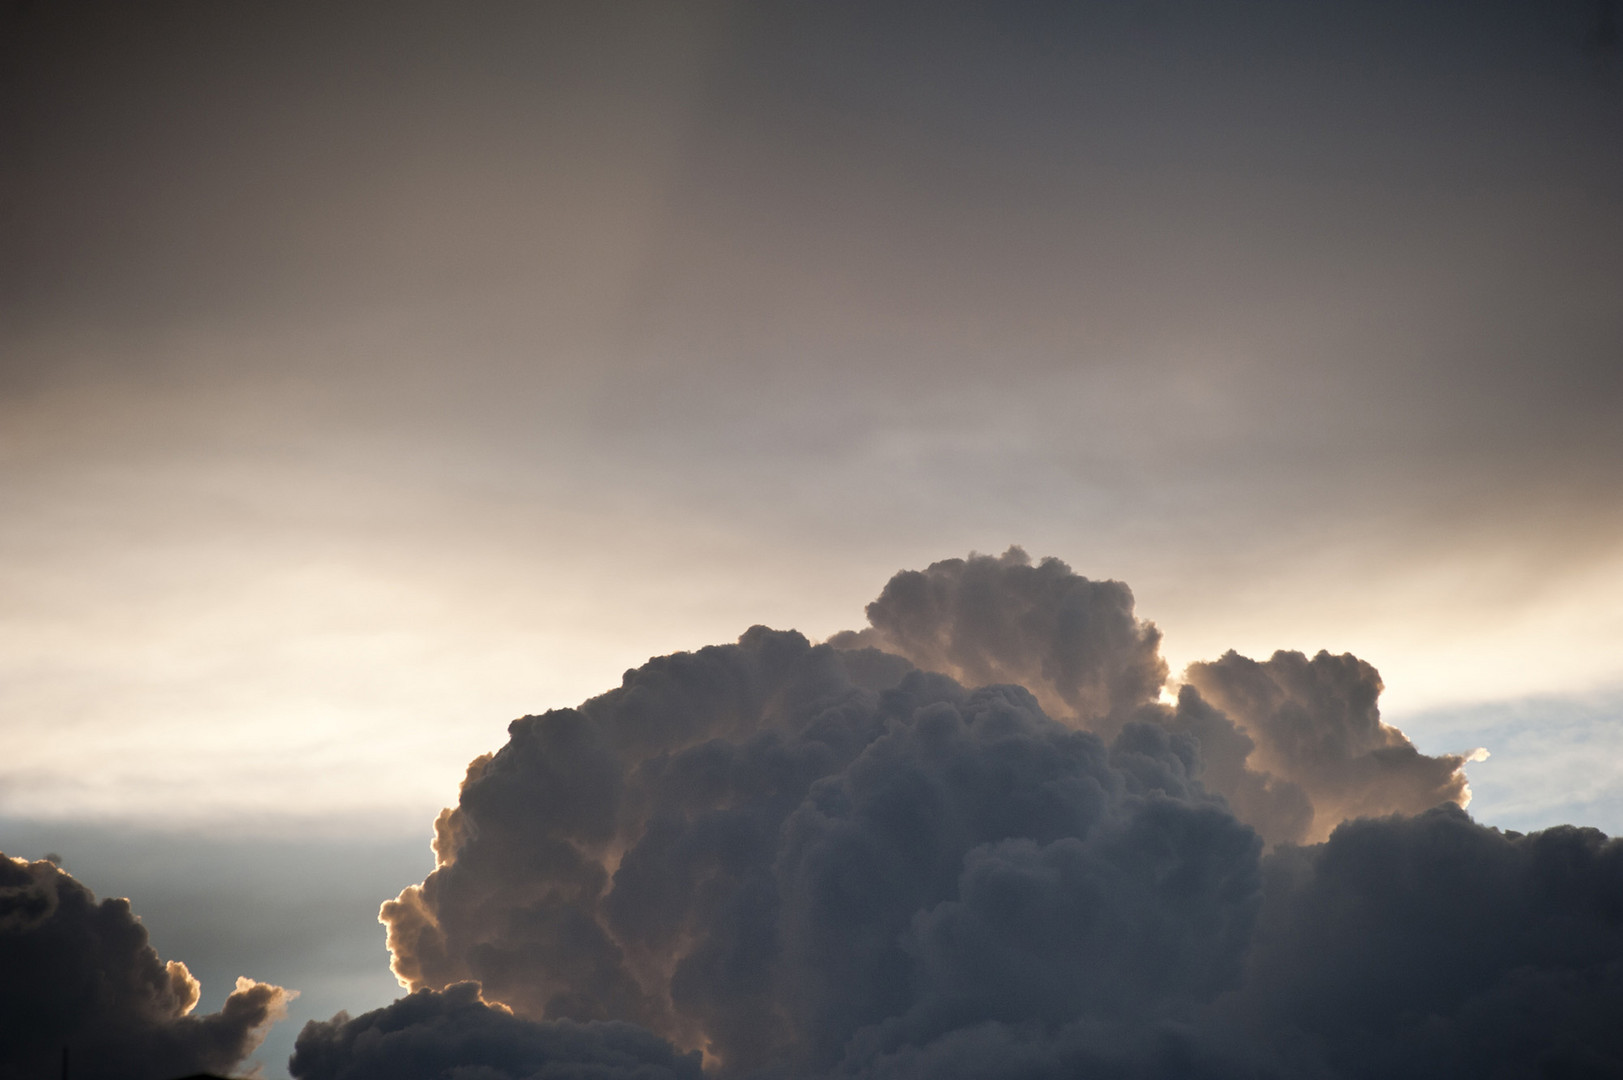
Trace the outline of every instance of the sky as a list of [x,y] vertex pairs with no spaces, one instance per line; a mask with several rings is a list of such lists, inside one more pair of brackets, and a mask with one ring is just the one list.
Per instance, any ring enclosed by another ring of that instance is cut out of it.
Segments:
[[[1623,832],[1623,98],[1615,14],[1606,3],[1239,4],[169,5],[60,9],[12,0],[0,12],[0,852],[53,854],[99,895],[130,895],[162,954],[185,956],[216,1009],[239,973],[301,987],[296,1020],[384,1005],[395,993],[375,906],[435,868],[427,839],[472,758],[502,746],[510,719],[582,702],[654,656],[733,640],[755,623],[823,638],[853,628],[895,572],[1012,545],[1130,587],[1176,682],[1190,663],[1286,650],[1352,652],[1380,670],[1382,714],[1429,756],[1491,751],[1468,768],[1477,821],[1523,831],[1569,821]],[[154,867],[175,850],[215,901],[302,919],[295,894],[241,884],[315,873],[345,897],[330,949],[212,937]],[[280,1025],[266,1053],[273,1076],[295,1033]]]

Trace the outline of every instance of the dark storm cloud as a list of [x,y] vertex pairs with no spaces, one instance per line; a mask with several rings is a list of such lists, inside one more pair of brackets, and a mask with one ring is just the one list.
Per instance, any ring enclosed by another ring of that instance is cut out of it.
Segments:
[[798,634],[754,628],[736,644],[656,659],[583,707],[515,721],[507,747],[471,767],[458,807],[440,819],[436,873],[383,908],[398,973],[420,988],[476,978],[489,996],[534,1019],[627,1020],[709,1053],[729,1070],[852,1068],[989,1023],[1063,1024],[1080,1013],[1096,1017],[1089,1046],[1129,1046],[1153,1024],[1179,1022],[1237,981],[1259,894],[1259,839],[1195,781],[1196,744],[1153,725],[1127,724],[1112,743],[1048,719],[1028,691],[1012,685],[971,690],[871,652],[812,646]]
[[1563,826],[1528,835],[1483,828],[1456,807],[1443,806],[1417,816],[1347,822],[1323,845],[1278,850],[1265,862],[1265,902],[1244,988],[1219,1012],[1263,1041],[1280,1075],[1365,1077],[1616,1076],[1623,1070],[1623,863],[1623,842],[1590,829]]
[[529,1022],[481,1000],[477,985],[460,982],[442,992],[421,990],[385,1007],[351,1019],[342,1013],[329,1022],[309,1022],[300,1035],[289,1070],[300,1080],[439,1080],[450,1075],[476,1075],[483,1080],[701,1080],[699,1054],[680,1055],[666,1042],[637,1027],[622,1023]]
[[218,1013],[193,1017],[200,987],[182,962],[161,962],[126,899],[96,900],[91,892],[50,861],[24,862],[0,856],[0,1078],[30,1080],[57,1074],[64,1046],[70,1050],[72,1075],[83,1080],[152,1080],[202,1071],[224,1073],[238,1066],[258,1045],[268,1025],[282,1015],[289,994],[282,988],[241,978]]
[[[1262,664],[1231,654],[1193,670],[1174,707],[1154,700],[1165,668],[1124,584],[1087,582],[1055,559],[1033,566],[1018,550],[898,575],[870,610],[874,628],[824,645],[757,625],[735,643],[655,658],[582,706],[514,720],[506,746],[471,763],[457,803],[435,822],[436,870],[382,907],[394,969],[413,992],[385,1009],[306,1025],[290,1068],[299,1080],[435,1077],[850,1078],[1302,1078],[1613,1075],[1623,1067],[1623,842],[1567,826],[1528,836],[1480,827],[1461,810],[1460,758],[1426,758],[1377,718],[1378,674],[1355,657],[1280,653]],[[1081,703],[1061,721],[1045,714],[1033,689],[1006,682],[968,688],[873,643],[929,654],[956,672],[1026,677],[1050,700]],[[1303,846],[1288,841],[1339,822],[1327,841]]]
[[[531,1024],[502,1020],[521,1042],[561,1021],[634,1023],[732,1075],[1061,1076],[1370,1075],[1351,1062],[1362,1040],[1421,1040],[1402,1008],[1354,1022],[1359,987],[1397,977],[1407,934],[1440,935],[1439,960],[1481,953],[1420,1002],[1458,1043],[1481,1021],[1458,987],[1496,978],[1518,993],[1524,965],[1578,964],[1546,977],[1580,998],[1620,954],[1603,839],[1508,838],[1434,806],[1462,798],[1461,758],[1426,758],[1377,718],[1375,669],[1353,658],[1280,653],[1263,665],[1230,655],[1193,673],[1172,707],[1155,700],[1165,675],[1154,628],[1138,620],[1126,585],[1082,579],[1056,559],[1034,565],[1017,549],[897,575],[869,610],[872,628],[816,647],[796,633],[753,628],[736,644],[654,659],[581,707],[515,720],[506,747],[471,764],[458,805],[436,823],[437,871],[383,907],[396,971],[420,992],[473,980]],[[1487,927],[1469,905],[1488,875],[1523,875],[1524,893],[1566,857],[1575,883],[1525,901],[1571,932],[1546,952],[1478,938],[1521,917],[1513,903]],[[1311,938],[1361,939],[1336,904],[1379,886],[1387,946],[1328,954]],[[1431,834],[1436,856],[1453,846],[1484,865],[1458,881],[1440,868],[1435,890],[1404,868]],[[1284,843],[1357,817],[1320,848]],[[993,684],[967,689],[929,666]],[[1060,705],[1064,723],[1046,716],[1035,694]],[[329,1045],[347,1027],[310,1029]],[[1568,1040],[1587,1046],[1581,1018]]]
[[1055,1029],[1033,1024],[1040,1007],[1022,1022],[982,1025],[931,1043],[908,1043],[865,1064],[864,1077],[1134,1077],[1423,1078],[1615,1076],[1623,1069],[1623,1031],[1615,1021],[1623,1007],[1623,843],[1588,829],[1561,827],[1527,836],[1477,826],[1458,807],[1442,806],[1417,816],[1347,822],[1323,845],[1280,848],[1263,861],[1264,901],[1250,942],[1242,984],[1202,1011],[1193,1024],[1158,1026],[1127,1045],[1089,1043],[1100,1008]]

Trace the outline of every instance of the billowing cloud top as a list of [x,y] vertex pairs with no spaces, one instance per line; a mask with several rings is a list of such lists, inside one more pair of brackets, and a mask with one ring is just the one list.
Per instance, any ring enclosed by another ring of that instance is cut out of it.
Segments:
[[1154,625],[1136,618],[1131,590],[1122,582],[1087,580],[1053,557],[1035,566],[1017,546],[997,558],[982,556],[936,562],[926,570],[897,573],[867,610],[869,629],[837,635],[830,642],[842,648],[874,645],[929,670],[945,672],[970,685],[1011,681],[1028,687],[1051,714],[1109,737],[1131,718],[1190,734],[1201,744],[1206,787],[1225,796],[1237,814],[1271,842],[1325,839],[1337,823],[1349,817],[1418,812],[1444,801],[1467,805],[1470,795],[1461,769],[1466,756],[1422,756],[1401,732],[1380,722],[1376,700],[1383,686],[1374,667],[1354,657],[1279,652],[1262,664],[1231,653],[1212,663],[1194,664],[1172,712],[1156,703],[1168,674]]
[[946,673],[969,685],[1012,683],[1028,687],[1053,716],[1069,715],[1096,726],[1155,699],[1169,672],[1158,651],[1161,633],[1152,624],[1136,619],[1132,591],[1120,581],[1093,581],[1075,574],[1060,559],[1046,559],[1034,568],[1024,551],[1015,546],[999,558],[975,557],[937,562],[926,570],[897,573],[867,610],[870,629],[837,635],[832,642],[842,647],[871,645],[905,657],[923,669]]
[[238,1065],[258,1046],[266,1027],[282,1015],[291,994],[279,987],[240,978],[219,1013],[191,1016],[199,998],[199,985],[181,961],[161,962],[126,899],[96,900],[90,891],[50,861],[27,862],[0,856],[0,1017],[0,1079],[29,1080],[60,1075],[63,1050],[68,1049],[74,1080],[154,1080],[202,1072],[226,1073]]
[[[1269,661],[1260,663],[1230,652],[1216,662],[1192,664],[1186,674],[1190,686],[1240,725],[1255,747],[1247,760],[1248,772],[1272,778],[1272,785],[1294,785],[1310,797],[1314,816],[1305,833],[1322,840],[1338,822],[1352,817],[1418,813],[1441,803],[1469,805],[1469,789],[1461,770],[1470,755],[1428,756],[1420,753],[1401,731],[1381,723],[1375,701],[1383,686],[1374,667],[1350,655],[1334,656],[1322,651],[1310,660],[1298,652],[1276,652]],[[1302,839],[1259,811],[1254,824],[1283,839]],[[1188,708],[1193,702],[1185,697],[1179,707]],[[1238,811],[1245,817],[1248,808],[1242,803]]]
[[1280,652],[1262,663],[1231,654],[1189,670],[1173,706],[1159,701],[1166,673],[1154,627],[1138,620],[1126,585],[1091,581],[1014,549],[897,575],[869,611],[871,627],[817,646],[798,634],[755,627],[734,643],[655,659],[582,706],[515,720],[506,747],[471,763],[457,804],[436,822],[437,870],[382,908],[396,973],[414,993],[387,1011],[307,1026],[292,1067],[299,1078],[383,1075],[405,1045],[503,1077],[672,1074],[702,1053],[706,1070],[727,1076],[1473,1076],[1623,1069],[1623,1040],[1607,1022],[1623,1004],[1623,844],[1570,827],[1527,837],[1479,827],[1464,814],[1463,756],[1428,757],[1378,718],[1378,673],[1356,657]]

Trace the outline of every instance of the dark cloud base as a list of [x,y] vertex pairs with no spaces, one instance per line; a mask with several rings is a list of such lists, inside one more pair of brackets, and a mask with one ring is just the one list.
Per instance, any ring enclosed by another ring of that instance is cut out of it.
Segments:
[[677,1054],[667,1042],[638,1027],[623,1023],[529,1022],[515,1017],[508,1008],[486,1004],[474,983],[458,983],[441,992],[420,990],[386,1007],[352,1019],[341,1013],[328,1023],[310,1022],[301,1034],[291,1066],[296,1076],[313,1080],[435,1080],[452,1075],[490,1080],[702,1080],[699,1054]]

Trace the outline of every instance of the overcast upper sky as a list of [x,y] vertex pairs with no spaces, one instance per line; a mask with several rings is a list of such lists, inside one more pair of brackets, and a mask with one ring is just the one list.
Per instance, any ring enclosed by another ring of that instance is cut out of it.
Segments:
[[0,452],[5,754],[0,805],[13,814],[188,820],[246,813],[412,829],[511,716],[592,694],[651,654],[728,638],[756,621],[824,635],[851,625],[894,569],[1013,543],[1132,584],[1174,667],[1227,650],[1351,649],[1383,670],[1387,712],[1606,690],[1623,674],[1623,68],[1603,10],[1588,3],[1148,4],[880,6],[146,6],[75,12],[12,4],[5,16]]
[[[1623,63],[1612,6],[1592,2],[646,5],[135,5],[74,9],[12,0],[0,13],[0,812],[0,850],[33,856],[74,841],[115,892],[140,874],[112,858],[98,827],[423,841],[471,757],[501,744],[508,719],[600,693],[651,655],[732,639],[754,622],[825,636],[863,624],[863,608],[895,570],[1014,544],[1132,586],[1176,673],[1224,651],[1351,650],[1382,671],[1385,709],[1429,753],[1494,751],[1471,769],[1483,820],[1524,828],[1566,820],[1622,827],[1623,633]],[[391,846],[379,882],[422,874]]]
[[1605,693],[1623,669],[1623,67],[1603,4],[1507,3],[719,6],[132,6],[92,12],[13,4],[6,8],[0,402],[5,755],[0,806],[22,816],[112,815],[181,823],[230,815],[312,816],[348,827],[413,829],[512,715],[581,699],[651,654],[730,638],[755,621],[824,635],[851,625],[894,569],[1014,543],[1132,585],[1177,669],[1226,650],[1351,649],[1382,669],[1389,716],[1470,703]]

